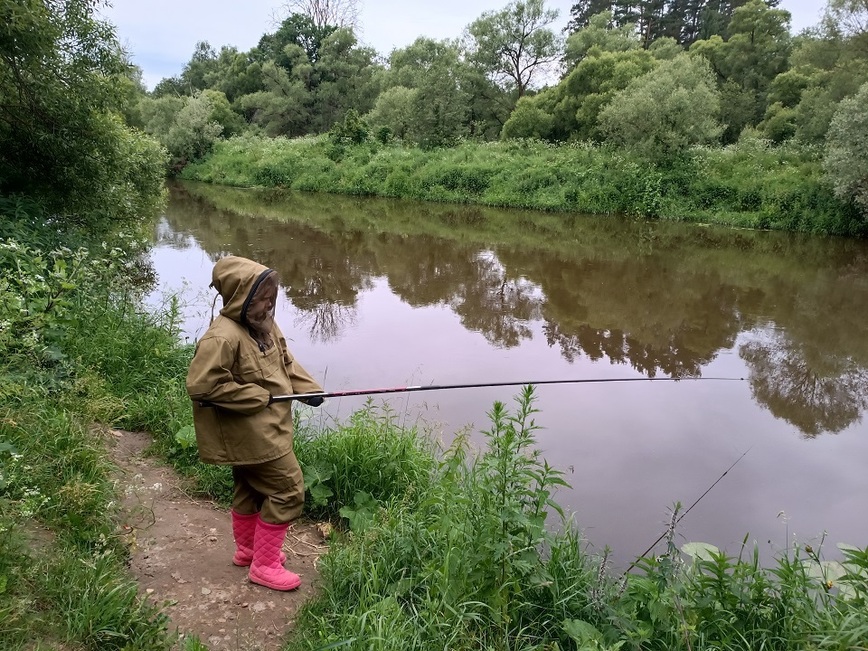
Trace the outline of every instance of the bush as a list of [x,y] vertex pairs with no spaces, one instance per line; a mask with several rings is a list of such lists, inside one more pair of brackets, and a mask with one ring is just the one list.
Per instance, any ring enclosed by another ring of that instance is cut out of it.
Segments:
[[865,83],[856,95],[841,102],[834,116],[828,133],[823,164],[829,182],[833,185],[836,195],[841,199],[855,203],[859,208],[865,221],[868,222],[868,107],[868,83]]

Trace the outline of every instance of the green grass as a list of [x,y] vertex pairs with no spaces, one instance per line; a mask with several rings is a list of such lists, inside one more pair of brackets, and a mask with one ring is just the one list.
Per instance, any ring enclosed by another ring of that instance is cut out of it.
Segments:
[[419,148],[369,143],[345,147],[336,161],[326,137],[290,140],[245,136],[219,142],[210,156],[185,168],[182,178],[240,187],[280,187],[303,191],[402,198],[439,202],[453,202],[550,211],[567,211],[603,215],[620,214],[752,228],[862,236],[868,233],[868,221],[853,208],[839,201],[824,181],[819,152],[795,145],[769,146],[751,139],[727,148],[698,148],[666,167],[657,167],[630,153],[587,144],[551,144],[534,141],[464,143],[449,149],[424,150]]
[[[0,262],[4,280],[0,285],[0,434],[0,637],[4,649],[63,648],[102,650],[118,649],[163,650],[173,643],[164,614],[138,597],[136,584],[126,571],[128,551],[115,534],[115,493],[110,478],[111,466],[103,436],[95,424],[116,425],[126,421],[135,394],[147,390],[146,377],[164,376],[166,366],[151,364],[148,372],[130,366],[132,343],[148,346],[161,337],[168,343],[166,350],[179,350],[170,333],[140,311],[141,301],[116,263],[116,259],[134,260],[137,252],[131,249],[96,255],[67,249],[45,250],[6,240],[0,243]],[[112,341],[101,338],[98,333],[116,329]]]

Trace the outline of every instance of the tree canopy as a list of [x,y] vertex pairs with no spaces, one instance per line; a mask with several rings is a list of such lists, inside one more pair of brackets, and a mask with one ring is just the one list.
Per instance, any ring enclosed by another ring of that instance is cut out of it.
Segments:
[[123,124],[131,92],[135,90],[134,72],[124,56],[110,25],[93,17],[97,3],[92,0],[65,0],[48,3],[37,0],[0,3],[0,189],[2,195],[36,198],[55,219],[95,227],[109,219],[133,219],[138,213],[149,209],[160,195],[163,155],[155,142]]

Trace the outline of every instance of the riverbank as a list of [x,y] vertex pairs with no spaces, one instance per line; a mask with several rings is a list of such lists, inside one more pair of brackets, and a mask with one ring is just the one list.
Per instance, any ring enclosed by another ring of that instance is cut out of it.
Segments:
[[515,141],[484,143],[465,142],[453,148],[427,150],[390,143],[334,144],[325,136],[289,140],[246,136],[218,142],[210,156],[183,169],[181,178],[240,187],[280,187],[303,191],[387,197],[605,215],[620,214],[757,229],[775,229],[809,233],[865,236],[868,224],[854,209],[837,199],[823,179],[820,152],[795,145],[772,147],[761,141],[747,139],[727,148],[697,148],[667,168],[655,166],[630,153],[587,144],[554,145],[536,141]]

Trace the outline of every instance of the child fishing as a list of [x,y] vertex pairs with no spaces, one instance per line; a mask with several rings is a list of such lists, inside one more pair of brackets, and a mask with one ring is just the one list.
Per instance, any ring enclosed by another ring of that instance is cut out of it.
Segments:
[[[188,371],[186,386],[193,403],[194,421],[199,454],[202,462],[231,465],[234,484],[231,514],[233,534],[236,546],[233,563],[239,566],[249,566],[249,581],[277,590],[294,590],[301,584],[300,576],[283,568],[285,557],[281,550],[290,523],[301,515],[304,499],[303,473],[293,452],[292,402],[274,401],[273,396],[288,394],[323,393],[322,388],[293,357],[275,320],[275,308],[279,286],[277,272],[244,257],[228,256],[219,260],[212,270],[212,285],[223,299],[223,307],[199,341]],[[322,396],[303,400],[314,407],[323,403]]]

